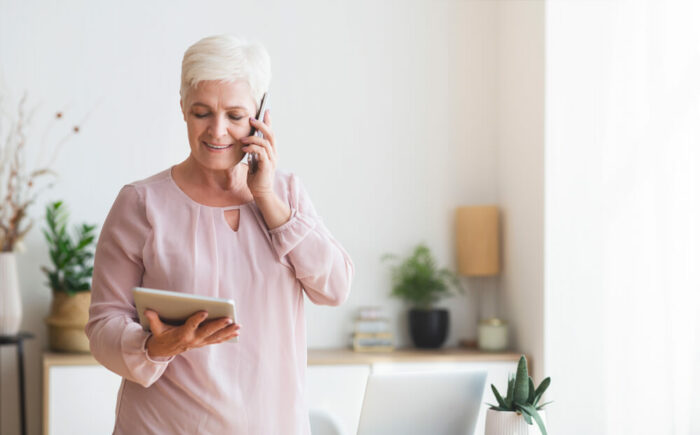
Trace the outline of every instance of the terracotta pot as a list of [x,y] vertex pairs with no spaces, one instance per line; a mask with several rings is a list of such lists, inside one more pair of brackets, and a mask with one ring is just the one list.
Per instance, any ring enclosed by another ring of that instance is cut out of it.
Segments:
[[[528,425],[523,416],[515,412],[498,411],[489,408],[487,411],[485,426],[485,435],[540,435],[541,433],[536,422],[533,421],[533,425]],[[540,410],[539,414],[546,428],[547,424],[544,410]]]
[[16,259],[14,252],[0,252],[0,335],[15,335],[19,331],[22,319],[22,310]]
[[90,295],[90,291],[83,291],[71,296],[63,292],[54,292],[50,315],[46,319],[49,335],[49,343],[51,350],[61,352],[73,352],[90,353],[89,342],[84,330],[89,318]]

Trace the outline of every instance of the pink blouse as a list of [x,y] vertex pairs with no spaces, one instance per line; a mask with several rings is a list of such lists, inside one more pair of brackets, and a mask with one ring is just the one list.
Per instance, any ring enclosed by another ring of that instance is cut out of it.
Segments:
[[[123,377],[117,404],[115,434],[310,434],[305,387],[307,356],[303,293],[315,304],[340,305],[348,296],[354,267],[347,253],[326,229],[297,177],[277,170],[274,191],[292,208],[292,218],[286,223],[270,232],[255,202],[231,207],[208,207],[195,202],[176,185],[169,169],[147,179],[124,186],[119,193],[102,228],[95,256],[90,319],[86,329],[94,357],[107,368]],[[145,342],[149,335],[138,323],[132,295],[135,286],[234,299],[240,328],[239,343],[227,342],[190,350],[170,358],[150,358],[145,349]],[[239,228],[235,232],[226,222],[224,210],[240,209]]]

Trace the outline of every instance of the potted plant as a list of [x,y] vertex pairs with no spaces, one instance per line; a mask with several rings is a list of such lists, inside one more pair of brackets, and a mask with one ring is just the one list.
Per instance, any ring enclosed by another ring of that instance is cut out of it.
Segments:
[[[31,229],[33,222],[29,213],[31,207],[43,190],[52,186],[52,182],[46,179],[56,177],[51,168],[61,147],[65,143],[81,130],[78,125],[74,125],[67,132],[59,131],[62,138],[55,147],[53,152],[47,152],[44,141],[49,140],[54,136],[48,134],[54,122],[66,122],[63,112],[56,112],[53,121],[46,128],[43,135],[32,134],[32,119],[37,107],[27,108],[28,98],[26,94],[20,99],[16,111],[8,106],[9,96],[0,89],[0,335],[14,335],[18,333],[22,322],[22,309],[16,253],[24,251],[23,239]],[[41,152],[35,166],[28,166],[27,150],[32,147],[36,137],[42,137]]]
[[[547,435],[545,414],[543,408],[551,402],[540,404],[543,395],[550,384],[550,377],[545,378],[536,389],[533,380],[529,375],[525,357],[521,355],[515,376],[511,374],[508,381],[507,393],[504,398],[492,383],[491,388],[499,405],[489,404],[486,420],[485,435]],[[533,421],[537,424],[537,428],[533,425]]]
[[[414,250],[412,254],[391,268],[392,284],[391,295],[402,299],[409,303],[412,307],[409,311],[409,324],[410,334],[415,346],[419,348],[438,348],[442,346],[448,334],[449,320],[449,312],[445,309],[435,308],[435,304],[441,299],[453,294],[451,288],[455,288],[462,292],[458,277],[450,271],[444,268],[438,268],[429,248],[423,244],[419,244]],[[383,260],[397,260],[396,255],[386,254]]]
[[88,318],[91,279],[93,270],[92,261],[94,254],[95,225],[83,224],[75,228],[75,233],[73,237],[67,231],[68,214],[62,202],[58,201],[50,204],[46,207],[46,220],[47,228],[43,232],[48,245],[53,268],[41,266],[48,279],[48,284],[54,294],[50,314],[46,319],[49,331],[49,342],[52,350],[70,352],[89,352],[89,343],[84,331]]

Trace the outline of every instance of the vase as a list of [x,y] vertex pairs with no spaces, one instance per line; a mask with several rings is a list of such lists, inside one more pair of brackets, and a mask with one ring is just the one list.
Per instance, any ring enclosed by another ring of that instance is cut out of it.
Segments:
[[442,346],[447,338],[449,322],[449,312],[445,309],[429,309],[427,310],[414,308],[409,311],[409,324],[410,334],[414,344],[418,348],[438,348]]
[[19,331],[22,319],[22,310],[16,259],[15,253],[11,252],[0,252],[0,335],[16,335]]
[[[516,412],[500,411],[489,409],[487,411],[484,435],[540,435],[541,433],[538,425],[534,420],[532,425],[527,424],[524,417]],[[538,412],[546,428],[547,424],[544,409]]]
[[48,327],[49,345],[52,351],[65,352],[90,353],[89,341],[85,333],[85,327],[89,318],[89,309],[91,297],[90,291],[82,291],[71,295],[64,292],[53,292],[53,297],[50,314],[46,319],[46,323]]

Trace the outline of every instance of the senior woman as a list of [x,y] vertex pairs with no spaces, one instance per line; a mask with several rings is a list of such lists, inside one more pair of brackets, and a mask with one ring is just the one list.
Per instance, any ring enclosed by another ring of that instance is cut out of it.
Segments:
[[[277,170],[277,146],[268,111],[260,123],[254,118],[270,80],[269,57],[263,47],[223,35],[204,38],[187,49],[182,63],[181,108],[187,126],[190,154],[185,161],[150,177],[122,187],[103,226],[95,257],[90,319],[86,329],[94,357],[105,366],[123,378],[117,404],[115,434],[308,434],[310,430],[305,396],[306,342],[303,294],[316,304],[339,305],[348,297],[353,270],[351,259],[322,223],[297,176]],[[163,324],[154,311],[147,312],[152,332],[147,334],[138,323],[131,291],[137,286],[234,299],[238,305],[236,325],[229,318],[207,320],[205,312],[195,313],[182,327]],[[258,168],[250,171],[244,153],[255,154]],[[252,128],[262,131],[263,138],[251,136]],[[240,334],[238,343],[227,340]]]

